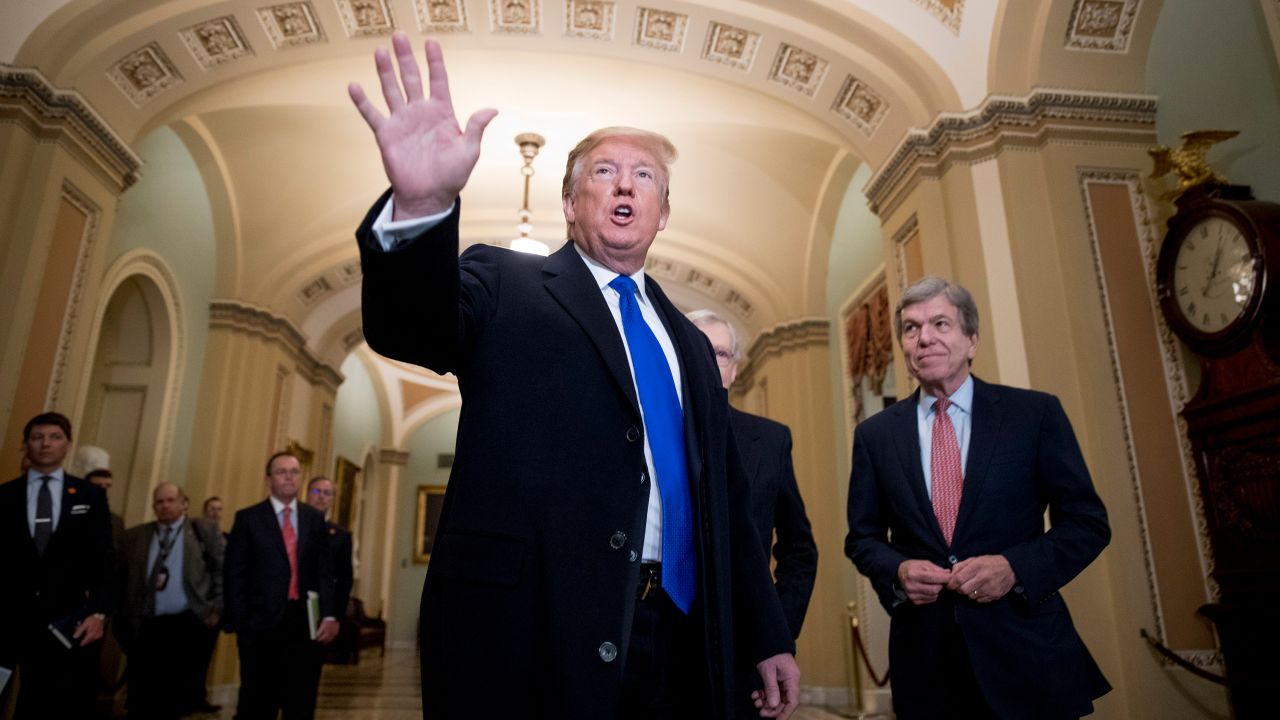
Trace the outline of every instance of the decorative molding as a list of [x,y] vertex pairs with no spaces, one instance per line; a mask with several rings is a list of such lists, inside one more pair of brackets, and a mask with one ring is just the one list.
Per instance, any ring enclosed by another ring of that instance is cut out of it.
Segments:
[[254,54],[234,16],[227,15],[182,29],[178,33],[184,44],[200,66],[207,71],[223,63]]
[[769,79],[796,91],[810,98],[814,97],[825,77],[830,65],[828,61],[815,54],[792,45],[781,43],[770,70]]
[[425,33],[444,33],[467,32],[469,28],[465,2],[461,0],[415,0],[414,4],[419,30]]
[[671,281],[693,289],[726,305],[743,321],[749,320],[755,309],[743,294],[726,281],[703,270],[669,258],[650,253],[646,259],[645,272],[658,279]]
[[826,347],[830,340],[830,322],[824,318],[809,318],[781,324],[761,333],[752,343],[746,355],[746,360],[741,364],[735,384],[735,390],[745,391],[755,384],[755,374],[766,358],[777,356],[792,351],[814,346]]
[[846,79],[836,97],[831,109],[839,115],[853,124],[866,136],[870,137],[881,123],[889,108],[888,102],[865,82],[851,75],[847,75]]
[[682,51],[687,33],[688,23],[688,16],[684,14],[644,7],[639,7],[637,11],[635,45],[663,51],[678,53]]
[[[98,306],[92,319],[92,328],[88,343],[92,353],[96,355],[105,316],[115,294],[126,280],[145,277],[156,287],[164,303],[169,322],[170,340],[169,362],[165,374],[158,446],[153,456],[151,477],[147,480],[151,487],[172,475],[169,465],[177,427],[178,407],[182,394],[188,347],[188,330],[184,306],[177,278],[163,258],[148,249],[138,248],[126,252],[115,258],[104,273],[96,293]],[[82,417],[89,393],[95,364],[88,361],[81,370],[80,395],[76,403],[74,417]]]
[[615,34],[616,3],[599,0],[565,0],[564,10],[565,22],[565,36],[598,40],[613,41]]
[[1065,43],[1067,49],[1120,53],[1126,53],[1142,0],[1076,0],[1071,12]]
[[390,465],[405,467],[410,459],[410,452],[392,448],[380,448],[378,455],[378,462]]
[[35,69],[0,64],[0,123],[20,124],[40,140],[69,138],[81,151],[84,159],[100,170],[109,180],[115,192],[122,192],[137,182],[142,161],[77,92],[57,90]]
[[492,30],[497,33],[518,34],[541,34],[542,24],[541,0],[490,0],[489,4],[491,25]]
[[[1189,398],[1188,386],[1174,337],[1163,319],[1155,292],[1155,268],[1159,245],[1154,228],[1154,220],[1143,192],[1139,172],[1128,170],[1082,168],[1078,171],[1091,251],[1107,338],[1110,363],[1122,420],[1127,464],[1138,514],[1138,524],[1149,593],[1159,639],[1163,640],[1168,636],[1156,572],[1147,511],[1137,459],[1131,418],[1115,333],[1112,307],[1100,250],[1094,210],[1087,188],[1094,184],[1122,185],[1127,189],[1139,240],[1147,293],[1155,319],[1161,347],[1161,360],[1176,428],[1185,488],[1192,505],[1199,558],[1208,597],[1215,601],[1219,590],[1212,578],[1212,557],[1202,498],[1194,485],[1195,480],[1194,459],[1187,439],[1185,422],[1178,410]],[[1182,654],[1190,659],[1193,654],[1205,663],[1212,662],[1201,655],[1216,655],[1216,651],[1190,651]]]
[[325,42],[327,38],[311,2],[305,1],[280,4],[257,9],[257,15],[264,30],[277,50]]
[[754,62],[760,43],[760,34],[741,28],[712,21],[709,26],[701,57],[706,60],[722,64],[743,71],[749,71]]
[[908,283],[906,263],[905,245],[910,239],[918,234],[918,216],[913,212],[899,229],[894,232],[891,237],[895,264],[895,278],[897,285],[897,293],[899,297],[906,288]]
[[81,314],[80,307],[83,300],[88,271],[98,233],[101,210],[91,199],[68,180],[64,179],[60,197],[86,216],[72,276],[72,281],[62,321],[44,407],[55,408],[60,404],[62,387],[70,357],[72,340]]
[[111,66],[106,74],[135,107],[140,108],[165,90],[183,82],[183,78],[172,62],[156,42],[152,42],[126,55]]
[[921,179],[940,177],[954,163],[976,163],[996,156],[1006,149],[1040,147],[1049,142],[1071,142],[1100,145],[1110,144],[1149,145],[1156,142],[1155,120],[1158,101],[1155,96],[1056,89],[1037,89],[1025,97],[991,95],[978,109],[962,113],[941,113],[928,128],[909,130],[894,152],[869,180],[864,190],[872,211],[882,215],[893,208],[905,193]]
[[389,0],[335,0],[340,17],[348,38],[373,37],[391,34],[397,27]]
[[345,353],[350,353],[360,344],[365,340],[362,327],[358,327],[346,333],[341,339],[340,343],[343,348]]
[[815,346],[826,347],[830,340],[830,321],[824,318],[808,318],[778,325],[760,334],[751,345],[744,363],[739,372],[739,379],[744,387],[750,387],[755,370],[765,358],[780,355],[784,353]]
[[317,357],[306,345],[306,339],[302,332],[287,318],[276,314],[269,310],[231,299],[215,299],[210,301],[209,325],[210,329],[223,329],[246,334],[276,343],[285,349],[294,357],[299,371],[309,382],[322,384],[335,392],[344,379],[340,371]]
[[363,277],[359,259],[354,259],[341,265],[318,274],[305,283],[295,294],[296,299],[306,308],[317,304],[333,292],[343,289],[359,281]]
[[965,0],[915,0],[916,3],[926,9],[954,34],[959,34],[960,26]]

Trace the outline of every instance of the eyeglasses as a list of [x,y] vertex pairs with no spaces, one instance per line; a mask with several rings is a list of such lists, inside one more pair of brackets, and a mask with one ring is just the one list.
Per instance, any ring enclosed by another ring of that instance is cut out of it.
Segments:
[[716,361],[719,366],[728,366],[733,364],[735,360],[734,353],[723,349],[716,349],[715,352]]
[[334,491],[331,489],[314,488],[309,492],[313,495],[332,496]]

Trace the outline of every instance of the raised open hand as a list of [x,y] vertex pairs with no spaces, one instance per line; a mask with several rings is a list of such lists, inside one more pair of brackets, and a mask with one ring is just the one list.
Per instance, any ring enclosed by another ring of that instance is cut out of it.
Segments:
[[438,43],[428,40],[425,44],[429,81],[429,96],[424,97],[422,78],[407,35],[397,32],[392,40],[400,75],[398,79],[388,52],[380,47],[375,53],[375,63],[390,115],[385,116],[371,103],[359,83],[351,83],[348,88],[351,99],[374,133],[386,173],[393,190],[394,220],[425,216],[447,210],[465,185],[478,159],[483,131],[498,112],[493,109],[479,110],[470,117],[464,132],[459,126],[454,112],[442,52]]

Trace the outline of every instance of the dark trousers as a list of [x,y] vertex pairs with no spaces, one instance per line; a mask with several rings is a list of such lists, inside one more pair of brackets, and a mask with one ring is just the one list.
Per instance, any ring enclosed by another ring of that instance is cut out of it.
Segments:
[[[200,651],[206,627],[191,611],[176,614],[141,618],[134,643],[129,654],[129,687],[126,704],[131,718],[141,718],[158,720],[178,718],[195,708],[196,703],[203,700],[205,677],[200,662]],[[201,700],[195,700],[197,691]]]
[[321,669],[322,647],[310,639],[305,607],[301,601],[289,601],[281,621],[274,627],[257,631],[242,629],[237,636],[241,680],[236,718],[240,720],[276,720],[278,710],[283,712],[283,720],[310,720],[314,714]]
[[656,588],[646,598],[637,600],[623,675],[617,716],[617,720],[667,720],[702,719],[711,716],[707,703],[707,674],[701,637],[693,620],[682,613],[662,590]]
[[947,623],[938,640],[936,651],[943,659],[948,670],[944,683],[937,688],[938,703],[933,704],[933,709],[916,712],[904,712],[895,701],[895,712],[899,720],[937,720],[955,718],[961,720],[995,720],[997,716],[985,699],[976,678],[966,643],[959,625],[953,621]]
[[16,720],[54,718],[94,718],[95,699],[98,686],[98,659],[102,644],[100,640],[84,648],[75,643],[70,650],[60,643],[47,628],[46,624],[32,621],[21,642],[17,678],[19,684],[15,716]]

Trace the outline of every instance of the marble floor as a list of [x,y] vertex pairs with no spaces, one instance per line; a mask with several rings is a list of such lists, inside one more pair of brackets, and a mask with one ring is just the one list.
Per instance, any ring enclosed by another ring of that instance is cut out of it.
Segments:
[[[366,652],[358,665],[328,665],[324,667],[317,704],[316,720],[422,720],[417,654],[410,650],[389,650],[385,658],[380,658],[376,652]],[[792,716],[793,720],[840,720],[841,716],[819,707],[803,706]],[[232,720],[234,713],[234,693],[227,693],[218,701],[224,701],[220,715],[189,716],[189,720],[204,719]]]

